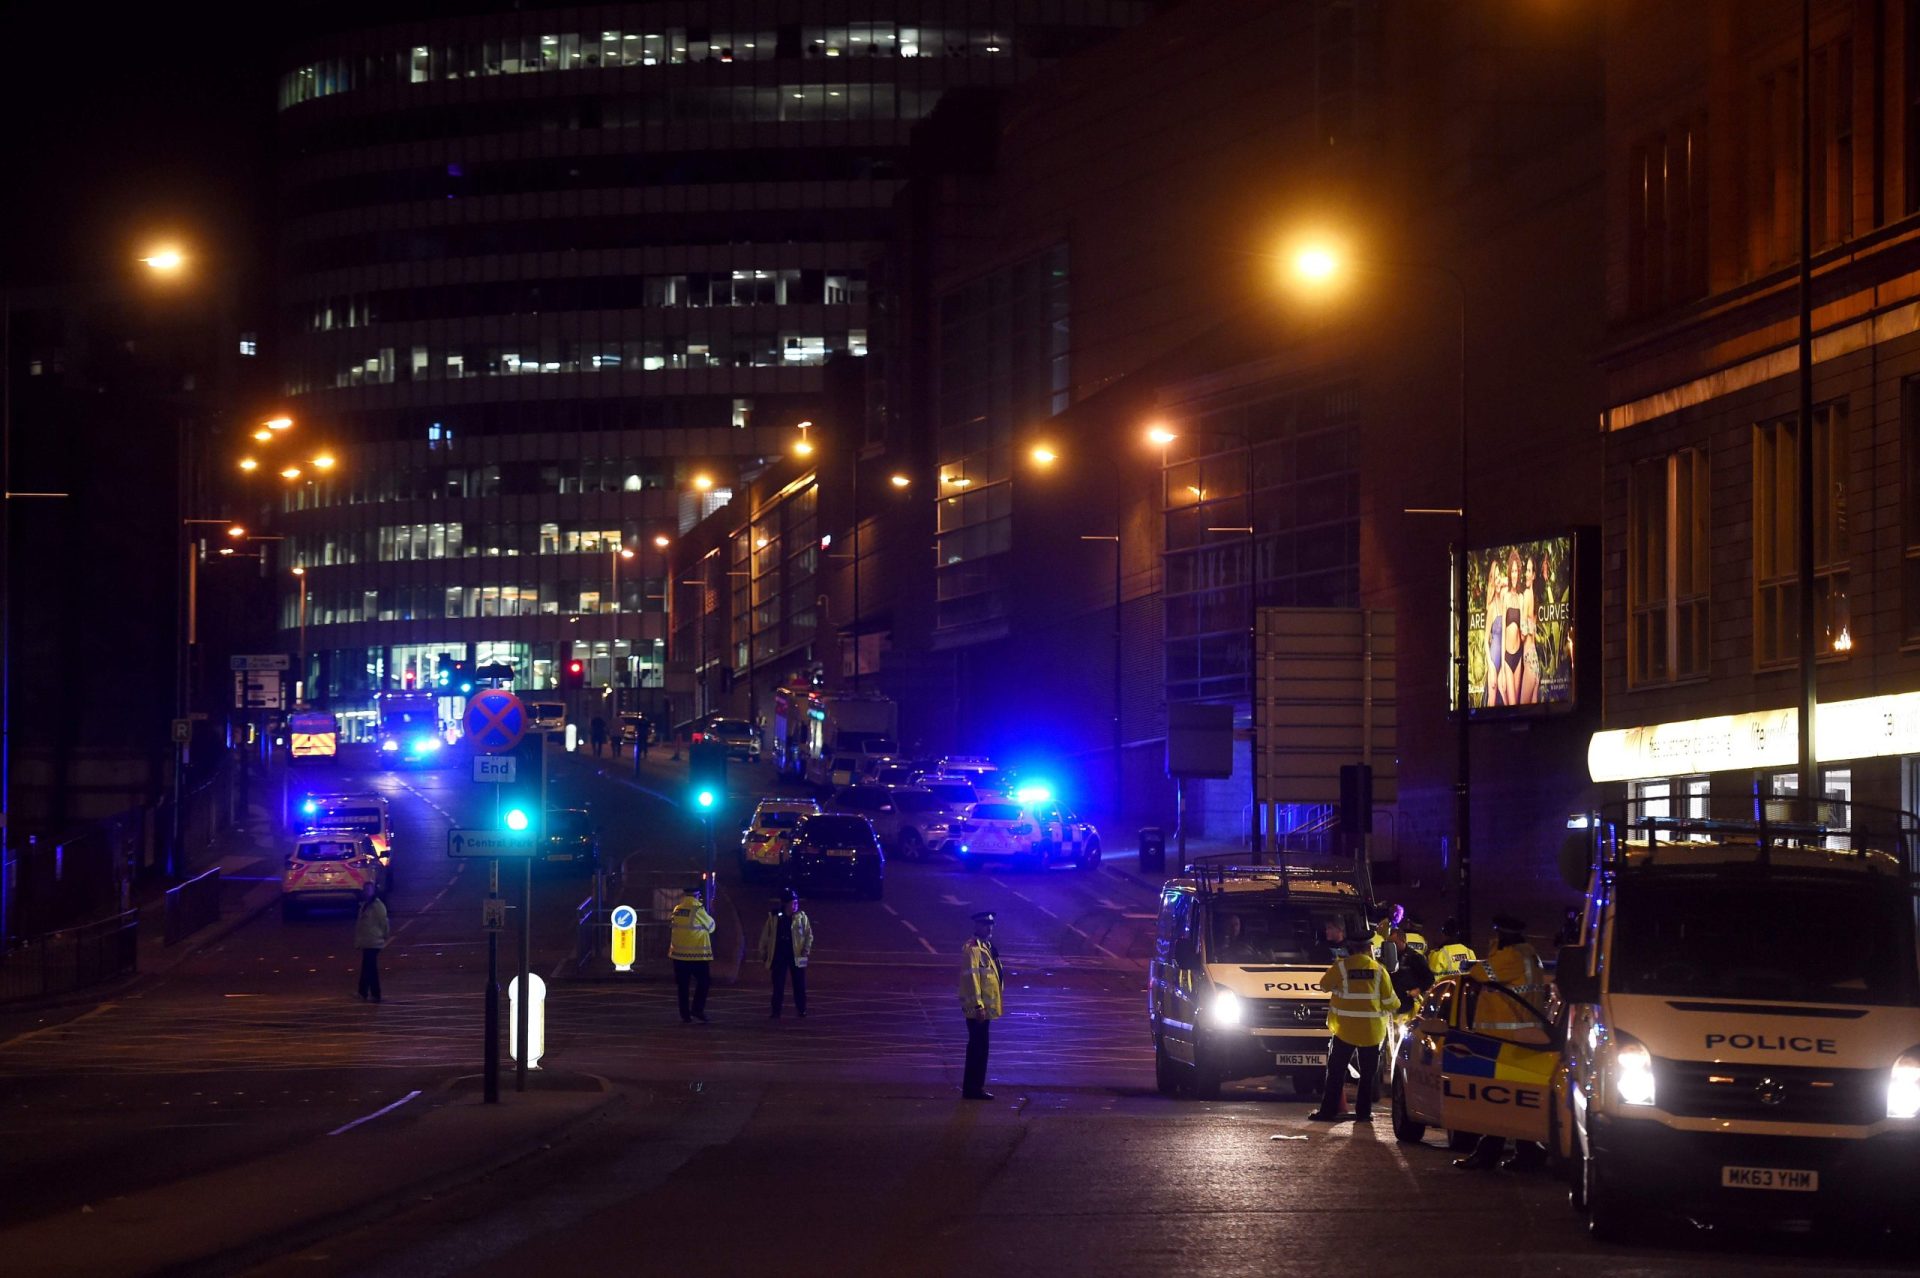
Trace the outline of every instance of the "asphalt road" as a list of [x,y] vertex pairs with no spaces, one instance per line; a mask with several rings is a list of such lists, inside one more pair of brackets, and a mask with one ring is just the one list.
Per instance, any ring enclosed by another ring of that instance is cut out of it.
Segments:
[[[936,862],[890,864],[885,901],[808,900],[817,938],[808,1018],[768,1019],[764,974],[751,958],[712,994],[712,1025],[681,1025],[668,980],[573,966],[574,914],[590,885],[581,873],[541,873],[532,908],[534,968],[550,980],[544,1084],[579,1078],[606,1089],[604,1103],[483,1176],[436,1168],[432,1189],[390,1196],[321,1228],[289,1232],[305,1177],[285,1186],[284,1211],[258,1210],[244,1225],[256,1249],[214,1248],[188,1271],[427,1275],[613,1272],[905,1274],[1446,1273],[1496,1266],[1523,1273],[1737,1273],[1900,1269],[1905,1257],[1852,1240],[1673,1231],[1630,1250],[1590,1245],[1550,1176],[1457,1173],[1439,1142],[1402,1147],[1385,1125],[1319,1127],[1287,1085],[1233,1087],[1215,1104],[1155,1095],[1142,994],[1154,892],[1122,873],[968,874]],[[195,1188],[270,1157],[311,1161],[311,1176],[337,1186],[400,1149],[427,1168],[449,1134],[485,1120],[471,1096],[480,1057],[486,946],[480,926],[485,870],[444,856],[447,825],[492,823],[492,795],[455,770],[387,775],[344,767],[327,786],[380,789],[394,800],[397,859],[383,1005],[359,1002],[348,914],[284,921],[270,908],[155,983],[0,1043],[0,1139],[7,1151],[0,1240],[8,1273],[64,1272],[60,1257],[21,1251],[21,1241],[93,1207],[174,1188],[190,1206],[153,1223],[171,1239],[224,1209]],[[628,761],[555,758],[555,794],[594,809],[607,863],[625,870],[622,894],[686,877],[705,861],[698,826],[678,806],[684,770],[658,757],[636,779]],[[979,908],[995,908],[1011,980],[990,1069],[991,1104],[957,1099],[963,1030],[953,993],[957,950]],[[722,941],[756,939],[768,890],[737,882],[728,852],[740,815],[771,778],[738,766],[720,841]],[[515,969],[518,891],[501,949],[503,978]],[[508,1076],[502,1111],[530,1115]]]

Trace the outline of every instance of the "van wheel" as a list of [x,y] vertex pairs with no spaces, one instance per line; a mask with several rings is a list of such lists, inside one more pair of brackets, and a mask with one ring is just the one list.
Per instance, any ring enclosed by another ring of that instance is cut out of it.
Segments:
[[1189,1083],[1191,1091],[1197,1099],[1210,1101],[1219,1099],[1223,1081],[1219,1069],[1208,1061],[1200,1043],[1196,1042],[1194,1046],[1194,1063],[1191,1069]]
[[1641,1214],[1633,1200],[1603,1173],[1589,1150],[1583,1147],[1581,1165],[1583,1188],[1587,1206],[1589,1235],[1597,1242],[1614,1243],[1630,1241]]
[[1157,1034],[1154,1039],[1154,1057],[1156,1090],[1161,1096],[1176,1096],[1180,1089],[1180,1078],[1176,1063],[1166,1052],[1162,1039]]
[[1464,1152],[1473,1150],[1477,1146],[1480,1134],[1460,1131],[1449,1131],[1447,1135],[1448,1149],[1457,1152]]
[[1397,1076],[1393,1084],[1391,1109],[1393,1134],[1400,1143],[1415,1144],[1423,1141],[1426,1129],[1425,1125],[1412,1120],[1407,1110],[1404,1076]]

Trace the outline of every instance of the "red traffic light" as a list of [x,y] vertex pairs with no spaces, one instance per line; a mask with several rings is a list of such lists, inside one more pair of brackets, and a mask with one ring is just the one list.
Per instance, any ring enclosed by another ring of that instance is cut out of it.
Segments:
[[568,669],[569,673],[577,676],[583,673],[584,665],[582,661],[578,660],[573,660],[569,662]]

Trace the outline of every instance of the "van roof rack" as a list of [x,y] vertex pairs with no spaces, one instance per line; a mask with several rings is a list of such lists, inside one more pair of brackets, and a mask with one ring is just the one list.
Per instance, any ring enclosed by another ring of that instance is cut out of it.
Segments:
[[1916,851],[1920,849],[1920,817],[1903,810],[1836,799],[1802,800],[1795,796],[1755,796],[1751,817],[1676,815],[1646,811],[1641,803],[1612,804],[1588,816],[1594,866],[1607,873],[1618,870],[1627,851],[1643,854],[1642,866],[1661,865],[1665,851],[1705,851],[1716,845],[1751,849],[1757,866],[1771,867],[1775,852],[1817,852],[1836,861],[1852,861],[1877,871],[1890,863],[1909,876],[1916,872]]
[[1196,858],[1190,865],[1189,873],[1202,893],[1222,891],[1228,881],[1270,883],[1285,895],[1298,886],[1317,885],[1326,887],[1347,886],[1358,899],[1361,891],[1353,868],[1334,865],[1317,866],[1278,864],[1274,865],[1238,863],[1225,859],[1235,854],[1221,854],[1216,856]]

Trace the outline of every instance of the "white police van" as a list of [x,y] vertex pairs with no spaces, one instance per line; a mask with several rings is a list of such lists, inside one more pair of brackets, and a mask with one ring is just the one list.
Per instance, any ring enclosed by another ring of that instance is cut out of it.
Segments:
[[1168,881],[1162,889],[1156,948],[1150,967],[1149,1015],[1158,1090],[1170,1096],[1184,1089],[1203,1099],[1217,1098],[1223,1081],[1275,1074],[1289,1076],[1300,1095],[1318,1096],[1326,1073],[1328,995],[1317,983],[1335,957],[1326,940],[1330,924],[1349,937],[1360,935],[1368,905],[1364,879],[1353,867],[1200,865],[1189,875]]
[[1560,950],[1556,982],[1567,1011],[1564,1074],[1556,1091],[1553,1143],[1571,1168],[1573,1205],[1586,1208],[1595,1237],[1625,1240],[1654,1208],[1694,1218],[1747,1217],[1768,1222],[1821,1221],[1911,1227],[1914,1186],[1920,1178],[1920,962],[1916,961],[1915,817],[1856,804],[1760,799],[1754,821],[1650,817],[1593,820],[1580,944]]

